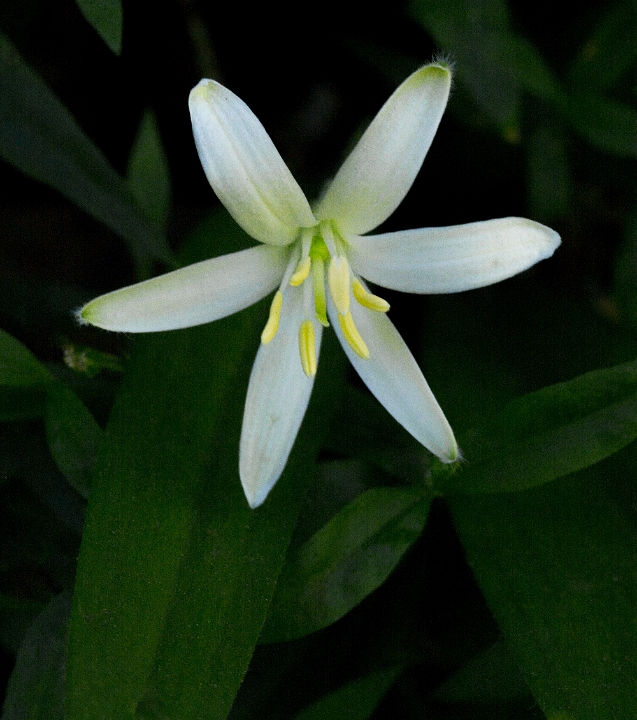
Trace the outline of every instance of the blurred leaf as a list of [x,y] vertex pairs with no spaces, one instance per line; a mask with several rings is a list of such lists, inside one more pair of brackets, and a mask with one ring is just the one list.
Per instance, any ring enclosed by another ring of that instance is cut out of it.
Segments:
[[269,614],[261,636],[261,642],[278,642],[302,637],[336,622],[384,582],[405,552],[419,536],[425,524],[431,500],[424,490],[413,488],[374,488],[363,493],[346,506],[312,537],[289,555],[281,573]]
[[613,487],[606,470],[601,465],[560,481],[531,491],[501,495],[448,498],[454,520],[470,564],[491,609],[535,697],[548,718],[566,717],[581,720],[631,720],[637,716],[637,695],[634,688],[637,675],[637,629],[635,623],[636,539],[634,513],[631,521],[612,499]]
[[548,222],[567,213],[570,191],[570,177],[564,133],[559,123],[552,119],[538,125],[532,135],[528,147],[528,160],[527,183],[531,216],[539,220]]
[[633,207],[626,224],[624,239],[616,255],[614,267],[614,295],[621,319],[637,329],[637,207]]
[[[313,463],[343,371],[343,359],[325,343],[317,383],[307,418],[286,470],[263,507],[251,512],[242,493],[237,469],[238,441],[248,376],[268,309],[262,304],[214,323],[181,331],[138,337],[110,421],[92,485],[79,564],[69,646],[67,720],[133,718],[139,702],[139,717],[225,718],[247,668],[269,605]],[[217,254],[236,250],[247,238],[225,213],[219,215],[193,241],[182,257],[191,261],[208,255],[213,245]]]
[[41,79],[20,57],[8,40],[0,33],[0,155],[23,173],[56,189],[90,215],[110,228],[126,241],[136,261],[140,274],[145,274],[151,261],[156,258],[169,263],[170,253],[164,236],[144,218],[137,208],[123,178],[117,174],[100,151],[84,133],[67,110]]
[[54,380],[48,371],[22,343],[4,331],[0,329],[0,421],[9,421],[32,418],[41,416],[45,408],[47,386]]
[[294,720],[334,720],[338,718],[347,718],[347,720],[365,720],[370,717],[403,668],[392,668],[387,670],[372,673],[346,685],[313,703],[295,716]]
[[91,479],[97,455],[103,439],[103,432],[86,407],[72,391],[59,383],[50,386],[48,391],[45,415],[45,424],[48,444],[52,455],[59,469],[71,484],[84,498],[88,498]]
[[580,91],[574,91],[560,107],[573,128],[579,132],[590,144],[606,152],[623,157],[637,157],[637,109],[591,91],[588,89]]
[[16,655],[28,629],[32,624],[35,618],[45,607],[46,603],[39,601],[14,598],[0,593],[0,646],[12,654]]
[[126,176],[128,186],[139,207],[153,224],[161,228],[165,228],[171,201],[170,182],[168,164],[164,151],[155,116],[150,110],[146,110],[142,118],[129,159]]
[[637,4],[632,0],[624,0],[615,4],[606,11],[595,27],[590,37],[583,45],[574,60],[570,69],[569,78],[572,85],[583,90],[591,90],[599,92],[609,89],[619,81],[623,76],[637,65],[637,44],[634,39],[637,35]]
[[434,698],[439,701],[450,703],[499,703],[530,696],[530,691],[509,648],[503,640],[500,640],[473,658],[435,691]]
[[16,663],[8,685],[3,711],[2,720],[64,720],[64,712],[66,637],[71,605],[70,593],[64,592],[54,598],[35,620],[27,632],[16,659]]
[[0,329],[0,385],[17,386],[21,387],[52,382],[52,377],[48,371],[22,343],[4,331]]
[[78,6],[86,19],[100,35],[109,48],[117,55],[121,54],[122,31],[122,7],[121,0],[76,0]]
[[519,91],[518,84],[509,69],[508,64],[503,63],[507,36],[509,32],[509,15],[506,3],[502,0],[414,0],[410,7],[411,14],[424,25],[433,36],[439,49],[444,53],[449,53],[453,61],[457,63],[459,76],[467,83],[478,106],[495,122],[502,127],[519,125]]
[[429,468],[429,455],[418,441],[404,429],[370,393],[356,388],[348,384],[344,389],[343,400],[336,423],[339,431],[330,434],[326,441],[326,449],[340,456],[356,458],[372,464],[394,477],[413,483],[424,477]]
[[488,423],[469,434],[461,442],[467,462],[466,466],[449,470],[436,464],[435,489],[448,493],[477,493],[508,492],[531,488],[596,463],[622,448],[637,437],[637,363],[631,363],[588,373],[573,380],[548,387],[515,400]]

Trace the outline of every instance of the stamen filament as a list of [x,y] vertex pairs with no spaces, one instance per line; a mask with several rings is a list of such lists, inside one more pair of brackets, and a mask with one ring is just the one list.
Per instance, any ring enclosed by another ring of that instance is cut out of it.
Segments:
[[352,349],[357,355],[363,359],[368,359],[370,355],[368,348],[355,325],[351,312],[345,314],[338,314],[339,324],[345,338]]
[[307,256],[300,261],[295,272],[293,274],[289,281],[290,286],[294,286],[295,287],[301,285],[306,280],[309,275],[311,267],[311,260],[309,256]]
[[356,277],[352,283],[352,289],[354,297],[360,305],[374,311],[386,313],[390,308],[389,302],[367,291],[361,282]]
[[340,314],[345,315],[349,313],[350,303],[350,273],[349,264],[345,256],[336,256],[331,259],[328,271],[328,282],[332,298],[337,309]]
[[261,335],[261,340],[262,344],[267,345],[275,336],[278,330],[280,318],[283,296],[282,292],[279,289],[275,294],[271,304],[269,317],[265,327]]
[[311,378],[316,375],[317,367],[317,363],[314,328],[312,321],[308,319],[302,322],[299,331],[299,349],[302,367],[306,376]]

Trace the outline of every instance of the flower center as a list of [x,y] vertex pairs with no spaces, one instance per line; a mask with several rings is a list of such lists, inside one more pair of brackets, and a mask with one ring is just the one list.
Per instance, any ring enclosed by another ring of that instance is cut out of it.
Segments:
[[[273,340],[279,328],[284,292],[297,288],[303,292],[304,308],[304,318],[299,327],[299,350],[302,367],[308,378],[316,375],[317,361],[314,322],[319,321],[324,327],[328,327],[326,289],[329,289],[331,299],[337,312],[339,325],[344,338],[355,353],[363,359],[368,359],[370,355],[368,347],[357,329],[350,309],[351,295],[360,306],[375,312],[387,312],[390,306],[385,300],[369,292],[353,272],[347,258],[346,244],[329,220],[324,220],[318,226],[303,229],[282,282],[271,303],[269,318],[260,338],[264,346]],[[325,269],[327,264],[327,283]]]

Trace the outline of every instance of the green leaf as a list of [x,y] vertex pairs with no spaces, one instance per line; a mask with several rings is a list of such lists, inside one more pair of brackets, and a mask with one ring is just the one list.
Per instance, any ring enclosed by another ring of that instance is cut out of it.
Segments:
[[39,417],[43,414],[45,406],[47,387],[53,382],[53,378],[48,371],[22,343],[4,331],[0,330],[0,421],[9,421]]
[[557,384],[514,400],[490,422],[474,431],[461,441],[467,463],[459,469],[449,470],[437,465],[435,485],[439,491],[447,493],[479,493],[508,492],[531,488],[592,465],[616,452],[637,438],[637,363],[633,362],[607,369],[594,371],[567,382]]
[[122,7],[121,0],[76,0],[78,6],[85,18],[100,35],[109,48],[117,55],[121,54],[122,31]]
[[480,0],[476,2],[465,0],[414,0],[410,7],[411,14],[424,25],[433,36],[440,50],[451,55],[458,64],[458,75],[465,81],[478,105],[488,117],[502,127],[518,125],[520,100],[518,83],[511,72],[508,64],[503,64],[503,48],[509,29],[509,12],[504,0]]
[[337,718],[347,718],[347,720],[365,720],[370,717],[384,696],[401,672],[402,668],[392,668],[387,670],[372,673],[342,687],[317,701],[296,715],[294,720],[333,720]]
[[[47,603],[35,600],[18,599],[0,593],[0,646],[11,654],[16,655],[28,629],[34,621],[36,616],[43,610]],[[2,540],[7,541],[6,536]],[[15,538],[12,539],[15,544]]]
[[637,157],[637,109],[604,96],[588,89],[573,92],[560,106],[563,114],[575,130],[579,132],[590,144],[606,152],[623,157]]
[[167,159],[164,152],[155,117],[151,110],[147,110],[144,114],[130,155],[127,169],[126,178],[130,191],[139,206],[153,224],[161,228],[165,228],[170,208],[171,197],[169,171]]
[[[120,394],[114,408],[93,479],[78,570],[69,644],[67,720],[120,719],[143,717],[225,719],[246,670],[266,614],[303,495],[345,364],[326,341],[309,413],[282,478],[262,507],[251,512],[243,495],[238,475],[238,444],[247,378],[267,315],[266,305],[262,304],[214,323],[181,331],[140,336],[135,343]],[[239,249],[247,238],[225,213],[209,224],[186,253],[190,261],[206,256],[213,245],[219,253]]]
[[614,297],[622,320],[637,329],[637,206],[635,206],[630,213],[625,229],[625,233],[622,245],[616,255],[614,265]]
[[69,112],[35,72],[23,61],[6,37],[0,34],[0,156],[27,175],[54,188],[90,215],[110,228],[126,241],[136,261],[140,274],[144,274],[153,258],[169,263],[170,253],[165,238],[138,210],[123,178],[114,170],[100,151],[77,124]]
[[0,385],[23,387],[52,382],[52,377],[48,371],[25,346],[12,336],[0,329]]
[[52,455],[59,469],[73,486],[84,498],[88,498],[91,479],[97,455],[103,439],[103,433],[91,414],[83,403],[71,390],[60,383],[56,383],[48,388],[45,416],[45,425],[48,444]]
[[545,222],[549,222],[567,213],[570,193],[570,175],[566,147],[566,140],[561,124],[552,117],[540,123],[531,136],[528,145],[527,186],[529,203],[532,217]]
[[637,628],[635,622],[635,546],[634,508],[627,508],[615,487],[631,484],[634,477],[634,453],[630,452],[630,462],[613,475],[611,468],[616,459],[550,485],[529,491],[504,495],[453,497],[448,500],[470,566],[532,692],[548,718],[576,718],[580,720],[631,720],[637,716],[637,695],[634,688],[637,675]]
[[506,642],[500,640],[473,658],[435,691],[434,698],[438,701],[452,703],[501,703],[530,696],[530,691]]
[[64,592],[54,598],[38,616],[27,632],[16,659],[16,664],[8,684],[7,693],[3,709],[2,720],[64,720],[64,711],[66,636],[71,604],[70,593]]
[[431,499],[424,490],[413,488],[375,488],[361,494],[345,507],[306,542],[290,553],[281,573],[268,618],[261,637],[261,642],[276,642],[298,638],[328,626],[342,617],[385,581],[405,552],[421,534],[427,517]]
[[619,81],[622,77],[637,65],[637,45],[634,40],[637,35],[637,6],[633,0],[626,0],[615,4],[607,10],[595,27],[589,39],[583,44],[570,69],[569,78],[572,85],[582,89],[594,89],[599,92],[609,89]]

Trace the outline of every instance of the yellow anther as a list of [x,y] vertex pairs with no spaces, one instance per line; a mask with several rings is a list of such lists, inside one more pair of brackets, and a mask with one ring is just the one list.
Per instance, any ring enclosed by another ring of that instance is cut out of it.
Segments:
[[331,259],[328,271],[328,283],[331,295],[337,310],[341,315],[345,315],[349,312],[350,304],[350,275],[349,264],[346,257],[342,256],[336,256]]
[[312,321],[308,319],[302,322],[299,331],[299,348],[301,361],[303,370],[307,377],[312,377],[316,375],[317,367],[317,363],[314,328]]
[[281,291],[277,291],[275,294],[271,304],[269,317],[265,327],[261,335],[261,342],[265,345],[269,343],[275,336],[279,326],[283,295]]
[[296,270],[290,279],[289,284],[292,286],[298,286],[302,284],[309,275],[311,267],[311,261],[309,255],[299,262]]
[[359,304],[373,311],[386,313],[390,309],[390,305],[386,300],[368,292],[360,281],[355,278],[352,284],[353,295]]
[[368,359],[370,355],[368,348],[355,325],[352,315],[349,311],[347,314],[338,314],[340,328],[345,338],[352,349],[357,355],[363,359]]

